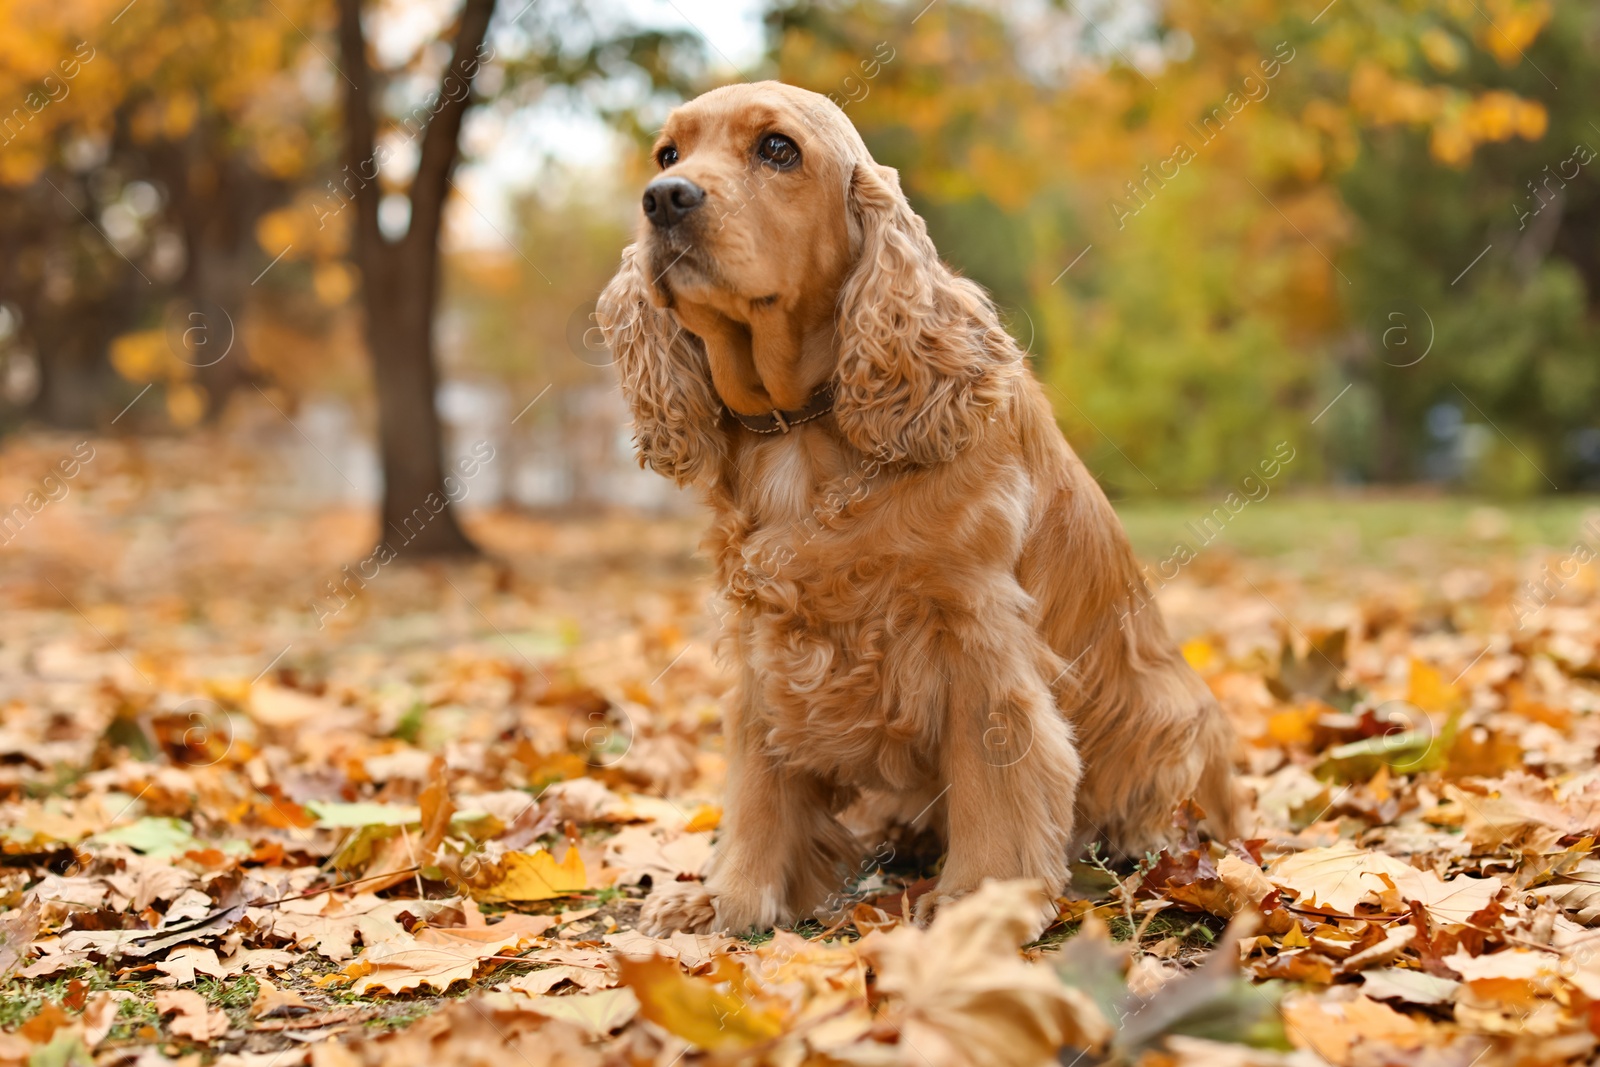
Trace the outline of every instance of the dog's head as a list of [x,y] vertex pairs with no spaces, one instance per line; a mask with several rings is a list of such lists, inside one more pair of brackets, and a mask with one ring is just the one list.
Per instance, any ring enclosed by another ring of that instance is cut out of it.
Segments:
[[600,299],[599,318],[616,356],[642,459],[683,484],[710,474],[721,452],[724,406],[746,414],[801,408],[818,386],[834,381],[836,425],[854,447],[888,461],[931,463],[950,458],[980,432],[995,405],[1003,402],[1020,359],[979,286],[950,274],[902,194],[895,171],[877,165],[843,112],[823,96],[779,83],[767,82],[720,88],[674,110],[653,149],[659,172],[642,193],[639,236]]

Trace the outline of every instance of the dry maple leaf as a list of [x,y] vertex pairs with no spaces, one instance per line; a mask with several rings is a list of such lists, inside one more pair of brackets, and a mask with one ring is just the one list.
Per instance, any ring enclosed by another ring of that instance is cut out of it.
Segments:
[[677,931],[663,939],[649,936],[633,929],[606,935],[602,940],[619,956],[633,956],[643,958],[659,956],[678,960],[687,971],[693,973],[708,967],[717,956],[741,948],[741,942],[725,934],[693,934]]
[[329,702],[307,693],[266,682],[251,687],[247,709],[251,718],[264,726],[281,729],[295,728],[318,720],[326,721],[336,716],[337,707]]
[[1276,861],[1267,877],[1274,885],[1295,893],[1299,906],[1324,910],[1343,915],[1353,915],[1359,903],[1397,906],[1400,899],[1422,904],[1434,920],[1448,924],[1464,924],[1499,895],[1502,883],[1496,878],[1477,879],[1459,876],[1446,880],[1382,853],[1360,849],[1344,841],[1332,847],[1311,849]]
[[618,956],[619,981],[637,997],[641,1016],[698,1047],[716,1051],[747,1049],[768,1042],[783,1033],[784,1019],[773,1006],[755,1001],[738,963],[724,956],[721,961],[726,983],[711,977],[692,977],[684,974],[676,961],[662,956],[641,957]]
[[198,993],[186,990],[160,991],[155,996],[156,1009],[162,1017],[173,1016],[168,1023],[168,1029],[174,1036],[185,1037],[202,1044],[226,1033],[230,1027],[229,1018],[224,1010],[210,1008],[205,998]]
[[89,995],[83,1012],[84,1044],[92,1050],[108,1036],[115,1024],[122,1001],[135,999],[133,994],[120,990],[103,990]]
[[[580,990],[590,991],[615,987],[617,980],[616,975],[608,969],[558,964],[517,977],[494,987],[498,991],[517,992],[537,997],[545,995],[564,982],[569,982]],[[535,961],[540,958],[535,955],[528,958]]]
[[625,827],[605,842],[605,864],[617,869],[615,885],[636,885],[648,876],[654,885],[668,884],[686,877],[698,878],[703,875],[713,851],[710,833],[684,832],[658,826],[641,825]]
[[592,1040],[601,1040],[630,1022],[639,1014],[640,1005],[634,993],[627,988],[613,988],[562,996],[543,996],[522,1000],[519,1005],[525,1010],[568,1023],[581,1030]]
[[0,978],[4,977],[21,962],[39,930],[41,922],[41,907],[38,899],[34,897],[28,899],[21,908],[6,913],[0,917]]
[[199,973],[220,978],[228,976],[227,968],[220,962],[215,949],[192,945],[172,949],[165,960],[155,963],[156,968],[167,977],[162,980],[158,980],[157,984],[184,986],[194,984]]
[[1017,952],[1035,925],[1040,907],[1048,899],[1041,885],[1034,882],[989,882],[971,895],[941,910],[928,930],[905,926],[864,937],[859,950],[876,972],[878,989],[894,999],[888,1018],[901,1029],[901,1040],[918,1054],[905,1062],[926,1062],[934,1067],[976,1064],[1000,1067],[1033,1067],[1053,1061],[1056,1051],[1065,1045],[1097,1047],[1111,1035],[1110,1025],[1086,994],[1062,984],[1050,968],[1025,963]]
[[258,991],[250,1009],[251,1018],[259,1019],[291,1015],[310,1012],[314,1010],[295,990],[282,990],[264,976],[257,978]]
[[358,996],[377,991],[401,993],[414,991],[424,986],[443,993],[455,982],[471,980],[483,962],[494,957],[514,954],[556,926],[560,920],[550,916],[510,915],[496,925],[457,929],[424,928],[414,936],[405,934],[373,946],[341,972],[354,980],[349,991]]
[[392,940],[406,934],[396,919],[402,912],[427,917],[450,905],[448,901],[385,900],[367,892],[345,900],[329,892],[302,899],[285,901],[273,909],[250,909],[259,926],[303,949],[313,948],[331,960],[344,960],[354,955],[354,942],[358,937],[364,944],[372,945]]
[[569,848],[560,863],[556,862],[552,853],[544,848],[532,853],[516,852],[507,853],[501,860],[499,878],[485,887],[469,887],[474,899],[486,902],[530,902],[554,899],[582,892],[590,887],[585,866],[577,848]]
[[1383,1004],[1360,995],[1343,1001],[1323,1000],[1313,996],[1296,997],[1285,1001],[1282,1008],[1290,1039],[1298,1047],[1310,1050],[1327,1062],[1340,1066],[1362,1063],[1399,1062],[1402,1053],[1415,1051],[1438,1040],[1433,1024],[1418,1021]]
[[526,1009],[523,998],[476,997],[458,1001],[399,1032],[372,1036],[362,1035],[346,1043],[324,1042],[312,1046],[312,1067],[416,1067],[420,1065],[468,1067],[598,1067],[601,1057],[587,1047],[584,1030]]
[[1600,781],[1588,774],[1571,783],[1558,783],[1516,771],[1498,779],[1471,783],[1471,789],[1447,784],[1443,795],[1461,806],[1463,832],[1479,855],[1509,847],[1525,847],[1538,851],[1551,851],[1562,836],[1583,834],[1600,828]]

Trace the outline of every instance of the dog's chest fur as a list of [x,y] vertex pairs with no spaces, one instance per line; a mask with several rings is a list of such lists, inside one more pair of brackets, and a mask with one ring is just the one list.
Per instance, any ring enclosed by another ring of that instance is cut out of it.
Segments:
[[961,650],[951,647],[947,623],[952,617],[1017,606],[1028,599],[1015,581],[1015,565],[1027,531],[1031,486],[1021,465],[956,463],[909,471],[874,463],[821,427],[751,443],[735,457],[730,483],[712,495],[718,515],[708,540],[730,608],[725,627],[749,684],[760,688],[753,702],[771,748],[831,780],[865,788],[911,788],[930,780],[945,712],[944,681]]

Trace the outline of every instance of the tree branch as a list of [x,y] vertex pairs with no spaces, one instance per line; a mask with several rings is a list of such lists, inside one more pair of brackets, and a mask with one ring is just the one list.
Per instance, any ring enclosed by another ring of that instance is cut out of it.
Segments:
[[376,143],[376,119],[373,112],[375,78],[368,57],[361,21],[361,0],[338,0],[340,53],[346,76],[344,116],[345,124],[345,166],[336,183],[340,188],[340,195],[353,195],[357,213],[356,258],[364,273],[374,265],[371,261],[384,244],[378,224],[378,210],[381,192],[377,178]]
[[465,0],[459,23],[450,64],[442,77],[439,92],[434,102],[438,108],[425,129],[418,168],[411,190],[411,220],[406,240],[428,248],[437,248],[443,208],[451,174],[459,156],[459,134],[471,97],[472,86],[483,58],[481,51],[494,10],[496,0]]

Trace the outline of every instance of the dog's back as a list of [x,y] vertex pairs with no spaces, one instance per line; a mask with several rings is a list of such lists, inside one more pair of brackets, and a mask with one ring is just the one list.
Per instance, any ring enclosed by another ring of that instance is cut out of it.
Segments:
[[1052,685],[1060,708],[1071,718],[1084,767],[1078,802],[1080,843],[1102,838],[1118,853],[1135,857],[1160,847],[1174,836],[1172,814],[1177,805],[1193,796],[1205,811],[1211,836],[1226,842],[1235,832],[1230,763],[1233,732],[1210,690],[1182,656],[1147,585],[1119,520],[1102,490],[1062,436],[1041,387],[1030,376],[1018,382],[1017,419],[1023,448],[1039,481],[1034,527],[1018,571],[1023,587],[1040,602],[1040,629],[1068,668]]

